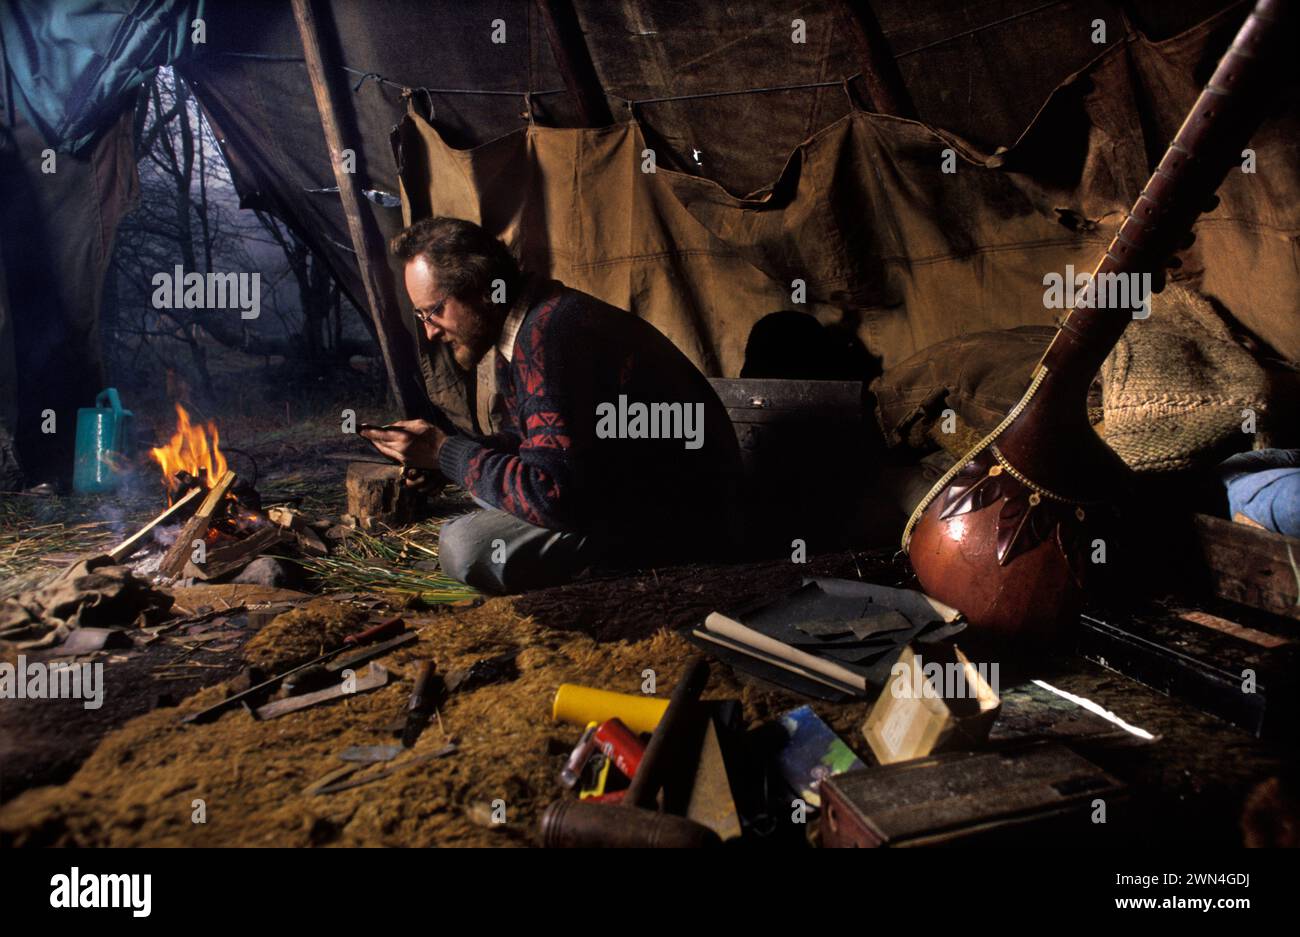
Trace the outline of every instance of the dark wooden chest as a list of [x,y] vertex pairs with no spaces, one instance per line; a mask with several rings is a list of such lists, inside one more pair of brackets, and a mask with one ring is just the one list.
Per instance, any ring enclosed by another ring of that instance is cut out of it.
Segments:
[[1039,742],[1002,751],[949,753],[845,773],[822,781],[823,814],[820,823],[821,844],[826,847],[914,846],[1013,840],[1031,824],[1037,837],[1051,831],[1068,841],[1072,833],[1095,840],[1100,824],[1092,822],[1100,799],[1108,812],[1117,806],[1123,784],[1062,744]]
[[864,383],[853,381],[806,381],[763,379],[710,379],[727,410],[739,442],[745,473],[745,514],[747,538],[752,547],[767,552],[791,552],[793,540],[803,540],[810,554],[857,544],[859,531],[854,528],[852,507],[860,501],[872,467],[872,449],[864,405]]

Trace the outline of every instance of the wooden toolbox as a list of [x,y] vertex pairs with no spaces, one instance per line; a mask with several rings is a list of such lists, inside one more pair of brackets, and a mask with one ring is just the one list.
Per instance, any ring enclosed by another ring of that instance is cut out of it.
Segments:
[[1292,619],[1300,619],[1300,540],[1263,529],[1203,514],[1197,514],[1192,517],[1194,557],[1207,574],[1206,585],[1218,597]]
[[823,808],[819,831],[822,847],[893,847],[1011,841],[1031,830],[1034,835],[1097,842],[1105,833],[1104,824],[1093,822],[1098,810],[1113,811],[1124,789],[1122,783],[1089,761],[1056,742],[1037,742],[1000,751],[947,753],[894,764],[852,771],[826,779],[821,785]]
[[1093,595],[1080,618],[1077,651],[1088,659],[1244,728],[1259,737],[1294,738],[1300,702],[1300,541],[1255,527],[1197,513],[1162,543],[1151,544],[1152,558],[1126,560],[1126,567],[1150,574],[1150,583],[1114,596]]
[[1097,602],[1084,609],[1077,634],[1077,653],[1105,667],[1237,725],[1259,737],[1293,737],[1300,712],[1300,646],[1273,624],[1279,619],[1220,601],[1189,603],[1163,600],[1109,605]]

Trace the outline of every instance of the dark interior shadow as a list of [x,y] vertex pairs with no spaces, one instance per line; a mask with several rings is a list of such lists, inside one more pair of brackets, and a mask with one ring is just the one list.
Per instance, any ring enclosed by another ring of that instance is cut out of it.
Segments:
[[824,326],[812,315],[798,311],[785,310],[767,314],[754,325],[747,340],[744,363],[740,373],[740,378],[804,380],[850,380],[868,382],[880,373],[879,359],[871,354],[847,324]]

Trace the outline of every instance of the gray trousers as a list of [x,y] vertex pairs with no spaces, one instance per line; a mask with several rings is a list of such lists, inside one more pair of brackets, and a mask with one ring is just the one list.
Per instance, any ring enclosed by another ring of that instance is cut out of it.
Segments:
[[568,582],[593,564],[605,551],[594,537],[538,527],[508,513],[485,505],[484,509],[454,518],[443,525],[440,535],[439,562],[446,575],[490,594],[511,594]]

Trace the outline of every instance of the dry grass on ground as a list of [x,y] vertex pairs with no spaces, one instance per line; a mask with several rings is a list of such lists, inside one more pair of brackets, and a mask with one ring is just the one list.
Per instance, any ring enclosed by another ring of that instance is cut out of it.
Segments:
[[[311,845],[532,845],[540,811],[560,793],[554,779],[579,730],[551,722],[549,708],[557,685],[567,680],[637,693],[645,667],[656,669],[661,694],[670,691],[692,649],[677,635],[663,630],[639,639],[600,644],[584,633],[552,631],[517,613],[510,599],[494,599],[475,609],[456,609],[407,621],[420,632],[420,642],[383,659],[396,681],[377,691],[262,723],[236,710],[207,725],[180,726],[178,716],[222,698],[220,686],[200,692],[177,709],[160,709],[137,718],[107,737],[67,785],[30,790],[0,808],[0,845],[156,846]],[[418,661],[431,656],[443,672],[516,648],[519,678],[452,696],[442,714],[444,733],[433,723],[416,744],[414,754],[437,750],[453,737],[459,750],[366,786],[329,795],[306,795],[303,788],[344,764],[336,756],[348,746],[394,743],[384,728],[402,713]],[[716,671],[707,696],[741,698],[750,720],[764,719],[791,701],[735,682],[729,673]],[[297,611],[274,622],[278,641],[305,645],[319,639],[322,623]],[[505,801],[508,823],[491,824],[491,804]],[[195,799],[206,802],[207,823],[192,823]]]

